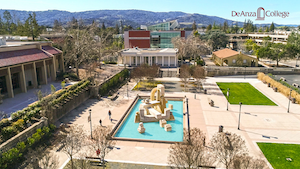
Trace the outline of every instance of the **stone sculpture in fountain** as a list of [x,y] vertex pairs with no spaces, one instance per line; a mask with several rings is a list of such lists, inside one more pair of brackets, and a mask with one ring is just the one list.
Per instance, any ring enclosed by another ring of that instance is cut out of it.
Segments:
[[[135,123],[140,123],[140,126],[144,126],[141,123],[150,122],[155,122],[159,121],[160,126],[165,128],[166,131],[171,131],[172,129],[170,124],[167,124],[167,120],[168,121],[176,120],[175,119],[171,111],[173,109],[173,105],[169,104],[169,108],[166,108],[166,104],[169,102],[164,98],[165,93],[165,89],[164,85],[160,84],[158,84],[156,88],[152,89],[150,96],[150,100],[148,99],[144,99],[142,104],[141,104],[139,108],[139,112],[136,112],[135,117]],[[139,130],[140,134],[141,133],[140,131],[142,130]],[[145,131],[144,129],[143,132]]]

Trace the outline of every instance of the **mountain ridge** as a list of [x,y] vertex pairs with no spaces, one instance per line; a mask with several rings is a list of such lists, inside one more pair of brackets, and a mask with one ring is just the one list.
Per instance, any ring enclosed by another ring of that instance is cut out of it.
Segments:
[[[156,12],[143,10],[134,9],[124,10],[111,10],[107,9],[101,10],[96,10],[76,12],[71,12],[62,10],[58,10],[52,9],[53,10],[39,11],[13,10],[8,10],[11,14],[14,20],[18,20],[18,19],[22,22],[24,22],[30,13],[35,12],[37,17],[37,20],[40,25],[53,26],[54,20],[58,20],[65,24],[69,21],[74,17],[78,19],[82,18],[85,24],[91,24],[93,20],[94,20],[100,23],[104,22],[106,26],[113,26],[121,20],[122,20],[124,25],[130,25],[135,28],[139,27],[141,25],[151,25],[165,21],[178,20],[179,23],[186,22],[190,23],[195,21],[199,25],[207,26],[207,25],[215,23],[217,25],[223,24],[226,20],[229,26],[236,23],[236,21],[216,16],[212,16],[196,13],[187,13],[179,11],[160,12]],[[0,9],[0,14],[3,18],[3,12],[7,9]],[[270,23],[266,23],[262,24],[255,24],[261,26],[270,25]],[[238,26],[243,26],[243,22],[238,22]],[[286,26],[282,24],[280,24],[276,24],[276,26]],[[189,27],[186,25],[181,25],[181,27]],[[286,25],[289,26],[298,26],[296,25]]]

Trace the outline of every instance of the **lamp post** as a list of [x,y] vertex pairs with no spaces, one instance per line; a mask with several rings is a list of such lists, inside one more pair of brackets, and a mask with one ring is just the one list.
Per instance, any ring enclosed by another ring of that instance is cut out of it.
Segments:
[[187,109],[186,112],[187,118],[188,128],[188,132],[189,144],[191,140],[190,139],[190,129],[189,116],[188,102],[188,98],[186,98],[186,103],[187,107],[186,105]]
[[287,113],[289,113],[290,104],[291,98],[292,89],[290,89],[290,91],[289,100]]
[[128,94],[128,77],[127,80],[127,99],[129,97]]
[[239,112],[239,117],[238,126],[238,130],[240,130],[240,122],[241,110],[242,102],[239,102],[240,107]]
[[88,120],[90,123],[91,137],[91,139],[93,139],[92,136],[92,128],[91,115],[91,109],[89,109],[89,115]]
[[228,88],[227,91],[227,110],[228,112],[229,100],[229,94],[230,88]]

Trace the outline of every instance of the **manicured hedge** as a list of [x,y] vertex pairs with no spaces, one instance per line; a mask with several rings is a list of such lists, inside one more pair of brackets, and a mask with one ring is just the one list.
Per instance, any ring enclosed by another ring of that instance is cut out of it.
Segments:
[[36,133],[35,133],[24,142],[19,142],[16,147],[11,149],[6,152],[2,153],[0,159],[0,168],[3,169],[11,168],[15,168],[19,165],[26,159],[25,156],[29,149],[33,149],[33,150],[37,147],[44,144],[51,138],[52,134],[56,127],[52,124],[48,126],[50,127],[44,127],[40,129],[37,129]]
[[[45,101],[46,103],[50,102],[50,105],[53,106],[57,104],[63,104],[67,98],[72,97],[77,94],[81,92],[89,86],[90,82],[90,80],[82,80],[82,81],[55,92],[54,95],[49,95],[43,98],[42,100],[32,104],[22,110],[20,110],[11,114],[11,120],[6,119],[2,119],[0,122],[0,137],[2,142],[3,142],[9,139],[25,129],[27,125],[26,123],[29,122],[31,123],[34,122],[34,118],[40,119],[38,118],[42,117],[40,116],[40,112],[42,108],[42,105]],[[24,122],[24,127],[16,127],[12,126],[13,123],[19,120],[21,118]]]
[[103,84],[100,89],[99,92],[100,95],[103,96],[107,95],[110,90],[117,88],[129,77],[129,71],[128,69],[124,69],[124,70],[117,74],[112,78],[108,81]]

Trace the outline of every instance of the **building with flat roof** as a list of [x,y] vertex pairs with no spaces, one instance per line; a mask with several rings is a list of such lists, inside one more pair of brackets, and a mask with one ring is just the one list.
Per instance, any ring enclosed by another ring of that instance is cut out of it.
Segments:
[[179,27],[180,25],[177,20],[175,20],[173,21],[166,22],[155,24],[156,25],[147,26],[147,30],[152,31],[167,31],[174,30],[174,29]]
[[220,65],[221,66],[231,66],[254,67],[258,66],[258,59],[255,57],[238,52],[227,48],[221,50],[214,52],[213,51],[212,57],[216,63]]
[[128,48],[130,49],[125,49],[120,51],[119,54],[118,63],[120,64],[124,64],[130,66],[138,66],[142,64],[154,65],[158,65],[162,67],[177,67],[177,64],[178,60],[176,55],[177,53],[177,49],[172,48],[158,49],[150,48],[146,49],[136,48]]
[[186,38],[186,31],[182,30],[176,31],[157,31],[137,30],[130,30],[124,32],[124,42],[125,48],[131,48],[135,47],[142,48],[173,48],[174,46],[171,40],[175,37],[179,37]]
[[27,92],[28,89],[35,88],[42,84],[46,84],[50,81],[56,80],[56,76],[57,72],[62,71],[64,72],[64,59],[62,55],[62,51],[53,47],[51,42],[18,42],[14,41],[10,42],[1,43],[0,48],[0,82],[1,94],[10,97],[14,97],[15,94],[22,92]]

